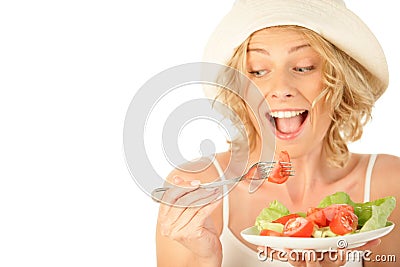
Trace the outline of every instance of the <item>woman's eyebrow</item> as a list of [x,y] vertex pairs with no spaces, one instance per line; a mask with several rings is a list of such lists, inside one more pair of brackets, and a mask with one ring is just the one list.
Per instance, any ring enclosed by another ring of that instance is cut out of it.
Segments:
[[[298,51],[299,50],[306,48],[311,47],[310,44],[306,43],[308,44],[303,44],[292,47],[288,50],[288,54],[290,54]],[[270,55],[270,54],[266,49],[262,48],[249,48],[248,47],[247,52],[256,52],[268,55]]]
[[293,47],[288,50],[288,54],[295,52],[304,48],[312,47],[309,45],[311,44],[306,43],[308,44],[304,44],[296,46]]
[[248,47],[247,52],[258,52],[263,54],[270,55],[270,53],[266,50],[262,48],[249,48]]

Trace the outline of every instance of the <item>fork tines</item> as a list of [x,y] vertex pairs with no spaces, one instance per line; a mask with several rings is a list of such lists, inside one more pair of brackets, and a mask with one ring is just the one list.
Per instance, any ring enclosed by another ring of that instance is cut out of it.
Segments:
[[281,165],[285,172],[289,174],[289,176],[293,176],[295,175],[295,171],[291,168],[293,168],[292,163],[293,162],[280,162]]
[[295,175],[295,171],[293,170],[286,170],[285,172],[289,173],[289,176],[294,176]]

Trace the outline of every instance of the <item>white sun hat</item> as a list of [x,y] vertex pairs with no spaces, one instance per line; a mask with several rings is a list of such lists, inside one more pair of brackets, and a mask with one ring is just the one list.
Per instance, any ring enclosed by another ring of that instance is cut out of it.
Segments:
[[[347,8],[343,0],[237,0],[230,11],[222,20],[210,37],[204,53],[204,61],[226,65],[227,61],[232,57],[234,50],[254,32],[267,27],[286,25],[295,25],[307,28],[319,34],[360,63],[383,83],[384,89],[376,89],[375,96],[379,97],[387,87],[389,82],[388,68],[385,56],[381,46],[375,36],[368,27],[360,18]],[[207,90],[206,94],[212,97],[214,93]]]

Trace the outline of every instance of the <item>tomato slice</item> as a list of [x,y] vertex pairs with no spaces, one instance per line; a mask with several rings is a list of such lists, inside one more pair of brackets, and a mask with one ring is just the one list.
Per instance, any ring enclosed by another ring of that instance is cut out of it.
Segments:
[[283,235],[285,236],[294,237],[311,237],[311,236],[313,232],[314,224],[310,221],[302,217],[298,217],[288,220],[284,227]]
[[332,232],[338,235],[344,235],[352,232],[356,230],[357,228],[358,222],[358,218],[352,211],[344,209],[342,209],[337,212],[330,223],[329,226]]
[[290,158],[288,152],[286,151],[281,151],[279,154],[279,161],[274,167],[271,172],[270,176],[268,177],[268,181],[273,183],[280,184],[286,182],[289,177],[289,172],[287,171],[291,170],[287,168],[287,164],[283,164],[280,162],[290,162]]
[[283,234],[272,230],[267,229],[263,229],[262,231],[261,229],[260,235],[263,236],[283,236]]
[[324,208],[323,211],[328,222],[332,221],[335,216],[338,212],[342,210],[346,210],[351,212],[354,213],[354,208],[351,206],[347,204],[333,204],[329,206]]
[[288,214],[290,215],[286,215],[279,218],[273,221],[275,223],[280,223],[284,225],[286,224],[289,219],[300,217],[298,214]]
[[307,219],[309,220],[320,227],[324,227],[328,226],[328,223],[326,217],[322,208],[309,208],[307,212],[306,220]]

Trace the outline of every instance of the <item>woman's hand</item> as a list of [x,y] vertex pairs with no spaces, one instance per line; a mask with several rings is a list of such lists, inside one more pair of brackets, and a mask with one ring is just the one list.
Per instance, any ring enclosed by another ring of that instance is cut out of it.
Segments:
[[205,189],[199,188],[199,180],[189,181],[185,181],[179,177],[174,177],[174,182],[177,186],[166,191],[163,197],[160,207],[159,218],[160,234],[178,242],[192,252],[198,265],[203,266],[220,266],[222,259],[222,249],[217,230],[210,216],[215,208],[220,204],[220,199],[222,194],[220,188]]

